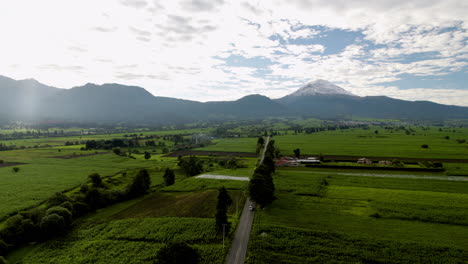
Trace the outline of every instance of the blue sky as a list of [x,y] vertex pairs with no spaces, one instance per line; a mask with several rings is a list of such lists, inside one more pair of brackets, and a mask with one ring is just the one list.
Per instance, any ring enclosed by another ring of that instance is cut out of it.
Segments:
[[468,106],[468,2],[460,0],[437,1],[433,0],[344,1],[322,0],[272,0],[268,1],[214,0],[108,0],[96,1],[88,0],[68,2],[57,0],[31,1],[19,0],[0,2],[0,30],[2,37],[0,48],[0,74],[17,79],[34,78],[44,83],[63,88],[69,88],[91,82],[100,84],[110,82],[142,86],[155,95],[204,101],[221,100],[232,100],[254,93],[276,98],[289,94],[308,82],[318,79],[326,79],[359,96],[382,95],[408,100],[428,100],[440,103]]

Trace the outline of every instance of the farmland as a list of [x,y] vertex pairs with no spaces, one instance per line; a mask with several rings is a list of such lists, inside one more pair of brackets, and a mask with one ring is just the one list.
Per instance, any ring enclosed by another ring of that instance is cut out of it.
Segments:
[[[100,173],[105,189],[123,192],[142,168],[147,169],[151,180],[149,193],[144,196],[120,202],[97,210],[77,219],[68,234],[45,242],[20,248],[7,256],[10,263],[107,263],[111,260],[117,263],[140,263],[154,260],[159,250],[168,242],[185,242],[200,253],[202,263],[222,263],[227,251],[222,246],[222,237],[215,232],[214,225],[217,191],[223,185],[234,200],[228,211],[229,219],[235,228],[247,194],[248,181],[191,178],[179,165],[178,156],[196,154],[206,174],[251,177],[256,165],[257,138],[268,130],[282,154],[293,156],[293,149],[300,148],[302,156],[319,155],[334,157],[387,157],[417,159],[460,159],[460,163],[443,162],[446,172],[416,171],[378,171],[373,168],[339,168],[340,161],[328,163],[338,168],[283,167],[273,174],[277,199],[263,210],[257,210],[249,246],[247,263],[383,262],[390,263],[415,263],[420,262],[457,263],[468,259],[468,182],[440,180],[448,175],[468,175],[468,145],[460,140],[468,137],[468,129],[428,128],[416,127],[403,129],[378,126],[320,131],[312,133],[291,129],[290,124],[266,120],[256,125],[232,124],[230,129],[222,130],[227,136],[216,136],[221,127],[152,131],[140,130],[137,135],[128,133],[32,138],[0,141],[5,145],[25,146],[14,150],[0,151],[0,158],[7,166],[0,167],[0,227],[4,226],[6,218],[22,210],[35,207],[46,208],[46,201],[55,193],[61,192],[68,196],[81,195],[82,190],[92,186],[87,176],[92,173]],[[124,155],[116,155],[113,149],[85,149],[85,140],[131,139],[139,142],[138,146],[120,148]],[[175,185],[164,186],[163,174],[166,168],[175,170]],[[194,136],[203,134],[208,140],[203,145],[193,145]],[[320,120],[307,120],[302,125],[320,126]],[[409,178],[371,176],[383,174],[403,176],[411,174]],[[237,168],[227,168],[226,163],[233,160],[238,164]],[[145,144],[149,140],[155,141],[154,145]],[[146,159],[144,152],[152,154]],[[407,166],[417,168],[418,163]]]
[[[423,158],[442,158],[465,159],[468,155],[468,143],[458,143],[455,139],[468,139],[468,129],[444,130],[440,131],[435,128],[426,129],[424,130],[415,128],[413,133],[406,134],[406,130],[397,130],[383,129],[380,127],[372,127],[369,129],[364,129],[356,128],[344,130],[338,130],[318,132],[309,134],[304,133],[294,134],[293,131],[285,131],[280,135],[273,137],[278,147],[284,155],[293,155],[293,149],[300,148],[302,154],[317,155],[321,154],[328,155],[371,156]],[[216,144],[201,148],[199,150],[223,151],[255,152],[255,146],[256,142],[254,138],[230,138],[215,141]],[[428,149],[420,147],[424,144],[428,144]],[[378,131],[377,135],[374,131]]]
[[[375,261],[390,263],[411,263],[420,262],[457,263],[468,258],[468,206],[468,182],[451,182],[439,180],[425,180],[386,178],[369,178],[349,176],[314,174],[309,171],[279,170],[274,178],[277,188],[277,200],[269,207],[262,211],[257,212],[249,254],[249,263],[301,263],[334,261],[355,262]],[[327,184],[321,184],[325,179]]]

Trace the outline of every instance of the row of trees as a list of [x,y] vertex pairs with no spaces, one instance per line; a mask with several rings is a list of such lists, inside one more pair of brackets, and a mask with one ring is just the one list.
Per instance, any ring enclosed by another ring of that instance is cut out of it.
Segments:
[[270,140],[266,148],[263,161],[255,170],[253,175],[250,181],[248,186],[250,198],[255,202],[262,208],[274,201],[276,199],[274,195],[275,187],[272,175],[275,171],[275,164],[274,159],[279,155],[279,151],[274,144],[274,140]]

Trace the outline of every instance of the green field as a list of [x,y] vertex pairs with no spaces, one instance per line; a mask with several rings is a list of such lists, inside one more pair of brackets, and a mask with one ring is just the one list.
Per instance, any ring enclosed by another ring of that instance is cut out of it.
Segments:
[[151,262],[156,256],[160,248],[167,242],[186,242],[199,251],[201,258],[201,263],[221,263],[224,257],[224,251],[214,228],[214,219],[164,217],[160,218],[130,219],[119,220],[97,225],[89,229],[80,229],[65,238],[48,242],[29,251],[28,255],[22,259],[22,263],[118,263],[144,263]]
[[459,263],[468,259],[468,182],[452,182],[440,180],[426,180],[360,177],[317,174],[306,172],[286,170],[281,170],[274,176],[277,192],[277,200],[264,210],[259,210],[256,215],[253,233],[249,247],[249,263],[285,263],[342,262],[427,263]]
[[[331,155],[372,156],[394,157],[429,158],[467,159],[468,155],[468,143],[458,143],[455,139],[468,139],[468,129],[461,129],[446,131],[440,131],[434,127],[428,130],[415,129],[415,133],[408,135],[403,131],[386,130],[379,127],[374,127],[367,130],[357,128],[345,130],[326,131],[309,134],[302,133],[295,135],[291,132],[287,135],[274,136],[275,143],[283,155],[292,155],[294,149],[300,148],[302,154],[319,155]],[[255,152],[256,138],[228,138],[215,141],[216,144],[201,148],[198,150],[215,151]],[[424,144],[428,144],[428,149],[420,147]],[[444,139],[447,135],[451,139]],[[375,135],[375,130],[380,131]]]
[[[165,243],[172,241],[186,242],[200,253],[203,263],[222,263],[226,252],[221,245],[222,238],[214,233],[214,225],[217,191],[223,185],[233,198],[233,204],[228,211],[230,221],[236,225],[246,197],[248,182],[188,177],[177,165],[177,158],[162,157],[162,146],[151,147],[147,146],[133,148],[141,153],[148,151],[152,157],[146,161],[143,154],[132,154],[133,158],[116,155],[109,150],[80,150],[84,145],[65,146],[65,142],[119,138],[134,132],[107,135],[90,135],[79,137],[53,137],[1,141],[2,144],[13,144],[27,148],[0,152],[0,159],[7,163],[23,163],[0,168],[0,227],[5,224],[6,217],[24,209],[40,206],[57,191],[68,195],[79,194],[81,184],[89,184],[88,175],[95,172],[100,174],[106,187],[113,190],[123,190],[142,167],[148,169],[152,182],[149,195],[103,208],[76,220],[70,233],[60,238],[20,248],[7,257],[13,263],[124,263],[140,263],[151,262]],[[378,171],[357,169],[297,168],[279,168],[274,177],[277,199],[263,210],[257,210],[246,263],[462,263],[468,259],[468,182],[427,179],[413,179],[348,175],[342,173],[367,173],[406,174],[442,177],[446,175],[468,175],[468,163],[443,163],[448,172],[432,172]],[[198,150],[229,152],[255,152],[258,135],[266,132],[265,126],[280,133],[272,138],[283,154],[292,155],[293,149],[300,148],[302,154],[325,155],[379,156],[421,158],[468,159],[468,143],[458,143],[456,139],[468,139],[468,129],[426,128],[416,127],[406,130],[376,126],[369,129],[355,128],[311,133],[295,133],[289,126],[300,122],[282,123],[269,120],[257,124],[244,124],[226,129],[232,137],[214,139],[212,144]],[[221,164],[230,158],[205,155],[200,158],[207,174],[250,177],[258,161],[254,158],[241,158],[242,168],[226,169]],[[189,139],[191,133],[209,133],[217,127],[196,129],[153,131],[139,131],[138,135],[169,135],[182,134]],[[176,171],[176,183],[171,186],[164,186],[162,176],[166,167]],[[319,120],[305,120],[303,125],[321,126]],[[174,146],[173,142],[161,138],[154,141],[163,141],[170,149]],[[13,172],[13,167],[19,167],[19,172]],[[429,148],[420,148],[425,143]]]

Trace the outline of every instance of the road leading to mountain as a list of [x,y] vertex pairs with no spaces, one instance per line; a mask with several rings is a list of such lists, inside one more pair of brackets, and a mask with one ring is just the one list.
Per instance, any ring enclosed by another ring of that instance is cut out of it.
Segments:
[[[241,264],[245,262],[245,260],[252,224],[254,217],[255,211],[250,211],[249,206],[251,203],[250,199],[247,199],[242,212],[241,218],[236,231],[235,236],[232,242],[232,245],[229,252],[226,260],[226,264]],[[260,158],[260,164],[262,163],[264,158],[268,143],[269,143],[270,137],[268,136],[265,142],[263,151]]]

